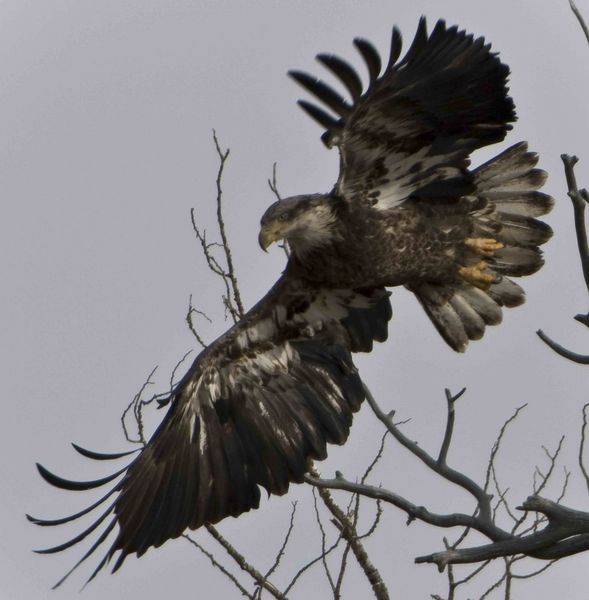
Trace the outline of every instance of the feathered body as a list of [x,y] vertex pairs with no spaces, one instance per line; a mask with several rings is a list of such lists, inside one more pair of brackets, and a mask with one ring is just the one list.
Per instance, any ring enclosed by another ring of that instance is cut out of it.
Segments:
[[508,67],[500,62],[484,42],[439,21],[429,36],[423,18],[412,45],[400,62],[401,34],[393,30],[390,59],[382,75],[379,55],[367,40],[354,40],[367,66],[370,80],[365,92],[356,72],[339,58],[321,54],[317,58],[339,78],[354,102],[350,105],[338,92],[303,72],[289,73],[331,111],[302,100],[299,104],[326,129],[322,139],[328,147],[337,146],[340,152],[340,175],[330,195],[299,196],[274,203],[264,214],[259,240],[263,248],[284,237],[293,251],[286,274],[339,288],[403,285],[414,292],[443,338],[454,350],[464,351],[469,341],[481,338],[486,326],[501,322],[501,306],[515,306],[524,302],[524,291],[508,277],[533,274],[543,263],[539,246],[551,237],[550,227],[535,218],[551,210],[552,198],[538,191],[545,181],[546,173],[536,168],[537,156],[527,151],[526,143],[517,144],[478,168],[470,170],[470,152],[503,139],[515,118],[514,104],[507,93]]
[[[517,144],[478,168],[470,170],[469,154],[479,147],[502,140],[516,116],[505,85],[509,71],[484,42],[439,21],[429,36],[423,19],[411,47],[400,61],[401,35],[394,28],[389,61],[383,70],[378,52],[365,40],[354,41],[368,68],[369,84],[365,91],[357,73],[341,59],[325,54],[317,58],[341,80],[352,102],[313,77],[297,71],[290,74],[331,111],[301,100],[301,106],[326,129],[322,139],[328,147],[338,146],[341,162],[339,178],[331,193],[299,196],[276,202],[262,218],[259,242],[264,249],[279,238],[287,240],[291,252],[285,272],[272,289],[239,322],[201,353],[168,397],[168,413],[147,444],[129,464],[105,479],[78,482],[61,478],[39,465],[40,475],[57,488],[88,491],[114,481],[114,487],[92,505],[73,515],[57,519],[29,518],[41,526],[54,526],[76,520],[109,502],[100,516],[76,538],[42,552],[57,552],[73,546],[104,525],[103,530],[74,569],[113,534],[114,538],[91,578],[116,554],[115,571],[130,553],[140,555],[189,529],[258,507],[261,487],[274,494],[284,494],[291,482],[301,482],[311,460],[326,457],[326,444],[346,441],[353,415],[366,395],[350,354],[371,349],[374,341],[385,341],[392,312],[386,287],[403,285],[414,292],[442,336],[456,350],[464,350],[469,340],[481,338],[486,326],[501,321],[501,307],[521,304],[524,291],[510,277],[531,274],[543,264],[538,247],[550,237],[550,229],[535,218],[549,211],[552,199],[538,191],[545,178],[525,144]],[[82,455],[95,460],[115,460],[134,453],[101,454],[74,446]]]
[[[551,230],[546,224],[534,218],[551,210],[552,199],[536,190],[544,183],[546,173],[535,168],[537,157],[522,142],[466,175],[472,182],[472,194],[457,197],[420,198],[418,192],[399,206],[382,210],[360,203],[350,203],[334,194],[293,197],[291,212],[306,215],[304,219],[294,215],[291,222],[305,222],[304,228],[297,227],[293,236],[286,234],[292,253],[285,274],[335,288],[389,287],[403,285],[415,293],[443,337],[455,350],[464,351],[469,340],[482,337],[486,325],[498,324],[501,320],[501,306],[514,307],[525,300],[523,289],[508,277],[530,275],[544,264],[538,247],[550,238]],[[275,211],[285,207],[276,205],[269,209],[266,218],[270,223]],[[483,262],[478,278],[469,276]],[[475,240],[488,240],[478,245]]]

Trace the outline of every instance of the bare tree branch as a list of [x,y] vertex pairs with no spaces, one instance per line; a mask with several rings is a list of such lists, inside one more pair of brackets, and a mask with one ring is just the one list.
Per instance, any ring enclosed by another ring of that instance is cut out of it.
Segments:
[[525,511],[536,511],[544,514],[548,520],[548,525],[542,530],[526,536],[512,536],[508,539],[493,541],[493,543],[466,549],[452,549],[416,558],[416,563],[434,563],[438,565],[439,570],[443,570],[448,564],[460,564],[478,562],[489,559],[518,554],[523,554],[537,558],[550,559],[571,555],[586,549],[589,542],[589,513],[582,512],[559,505],[547,499],[536,496],[531,496],[517,509]]
[[263,574],[250,564],[240,552],[236,550],[234,546],[223,537],[213,525],[208,524],[204,526],[212,537],[224,548],[227,553],[237,564],[242,570],[249,574],[251,578],[255,581],[258,586],[266,590],[279,600],[287,600],[286,596],[275,587]]
[[[537,330],[537,335],[554,351],[561,356],[576,363],[585,365],[589,364],[589,355],[585,355],[574,352],[567,349],[553,340],[541,330]],[[578,315],[574,318],[580,319],[579,317],[583,318],[587,315]]]
[[388,590],[379,572],[370,559],[363,545],[359,539],[351,522],[347,515],[344,514],[334,501],[329,491],[328,487],[320,484],[321,480],[318,472],[313,467],[309,471],[310,475],[305,476],[305,480],[309,483],[318,487],[318,491],[324,503],[333,515],[342,536],[350,545],[356,559],[371,585],[374,595],[377,600],[389,600]]
[[223,151],[220,146],[215,132],[213,129],[213,137],[216,149],[220,159],[220,165],[216,180],[217,190],[217,222],[222,242],[222,246],[225,254],[227,266],[227,274],[231,283],[231,290],[233,295],[233,299],[239,316],[243,316],[244,312],[242,301],[233,263],[231,249],[226,235],[224,219],[222,208],[222,185],[221,185],[224,167],[226,161],[230,152],[229,148]]
[[241,584],[235,575],[230,572],[221,564],[216,560],[213,554],[208,551],[194,539],[187,534],[181,536],[203,553],[210,561],[213,566],[219,570],[237,587],[241,594],[250,600],[256,600],[254,596],[248,592],[246,588]]
[[207,346],[207,345],[202,338],[198,332],[194,323],[193,315],[198,315],[206,319],[210,323],[212,323],[211,319],[203,312],[193,307],[192,302],[192,293],[189,298],[189,305],[188,310],[186,316],[186,321],[190,330],[193,334],[197,341],[204,350]]
[[574,0],[569,0],[570,7],[579,22],[588,43],[589,43],[589,29],[587,26],[583,17],[573,1]]
[[508,427],[516,420],[522,410],[523,410],[527,407],[527,403],[526,403],[516,408],[515,412],[504,422],[495,441],[490,454],[484,487],[485,490],[488,490],[491,475],[494,464],[502,442]]
[[[480,597],[479,595],[479,600],[483,600],[489,596],[492,592],[500,587],[503,583],[503,582],[507,580],[509,571],[506,569],[495,583],[493,583]],[[509,599],[509,592],[507,591],[506,599]]]
[[294,521],[297,508],[297,503],[293,501],[292,508],[288,528],[286,533],[282,544],[275,558],[274,562],[265,575],[266,580],[276,571],[284,554],[294,528]]
[[304,573],[320,561],[332,553],[338,546],[343,538],[339,535],[336,540],[332,545],[319,555],[307,563],[297,571],[293,578],[283,591],[286,596]]
[[327,560],[327,555],[326,551],[327,543],[326,544],[327,536],[322,521],[318,505],[316,492],[314,488],[313,490],[314,508],[316,521],[321,535],[321,553],[320,557],[326,577],[331,588],[333,594],[335,597],[335,584]]
[[587,422],[587,412],[589,408],[589,403],[587,403],[583,406],[582,413],[582,418],[583,416],[581,431],[581,440],[579,446],[578,460],[581,471],[585,480],[586,486],[589,493],[589,474],[586,468],[584,461],[584,451],[586,442]]
[[[216,180],[217,193],[216,198],[216,224],[222,242],[208,242],[205,230],[201,230],[197,223],[195,210],[191,208],[191,220],[193,229],[202,249],[204,257],[211,272],[222,279],[225,289],[225,293],[222,298],[225,307],[235,323],[242,317],[245,311],[243,306],[229,242],[227,237],[223,212],[223,201],[222,180],[226,162],[230,153],[230,149],[222,150],[215,132],[213,129],[213,139],[220,162]],[[213,253],[213,248],[220,248],[225,258],[225,268],[221,265]]]
[[[430,469],[441,476],[464,489],[476,498],[479,510],[479,522],[486,524],[489,534],[501,537],[502,533],[500,529],[495,527],[492,522],[491,499],[487,492],[466,475],[455,470],[431,456],[415,442],[407,438],[393,421],[394,412],[388,414],[384,413],[366,386],[365,388],[367,400],[373,411],[400,444],[407,449]],[[435,515],[422,507],[415,506],[393,493],[395,499],[408,508],[410,516],[423,520],[430,519],[441,522],[448,522],[447,516]],[[453,402],[448,402],[448,412],[445,439],[451,437],[453,429]],[[468,515],[460,515],[461,525],[470,526],[472,522]],[[462,391],[455,397],[460,397],[463,393]],[[439,525],[444,527],[453,525]],[[454,518],[451,514],[450,521]]]
[[277,181],[277,164],[278,163],[274,162],[272,172],[272,178],[268,179],[268,183],[269,187],[272,192],[276,197],[279,202],[282,198],[278,190]]
[[[385,415],[367,391],[368,400],[377,416],[384,422],[391,434],[433,471],[471,493],[477,501],[477,512],[473,515],[458,513],[441,514],[432,512],[425,507],[417,505],[394,492],[362,483],[355,483],[347,480],[339,473],[331,480],[308,476],[307,481],[320,488],[340,489],[393,504],[408,514],[410,520],[417,519],[439,527],[453,527],[460,526],[478,531],[486,536],[492,543],[470,548],[447,547],[445,551],[415,558],[417,563],[435,563],[441,571],[451,564],[459,564],[481,562],[500,557],[508,558],[506,572],[500,581],[506,583],[506,589],[511,586],[511,565],[515,556],[519,554],[549,560],[583,551],[589,541],[589,513],[568,508],[541,497],[537,493],[531,496],[517,509],[527,513],[534,512],[538,515],[526,532],[515,535],[525,517],[519,518],[510,512],[506,501],[502,500],[515,523],[511,531],[504,530],[495,523],[492,511],[480,504],[480,499],[489,506],[488,485],[494,470],[494,463],[506,430],[524,407],[519,407],[501,428],[490,457],[485,486],[481,488],[472,480],[445,465],[445,458],[451,442],[454,420],[454,403],[458,395],[453,397],[447,390],[448,414],[444,439],[440,453],[443,460],[436,460],[415,442],[408,440],[393,423],[391,414]],[[542,491],[553,474],[557,459],[561,451],[564,438],[561,438],[555,451],[542,447],[549,461],[548,468],[544,474],[537,469],[541,479],[535,483],[535,492]],[[450,589],[455,589],[451,578]],[[543,529],[538,528],[545,522]]]
[[466,392],[466,388],[463,388],[458,394],[452,395],[449,389],[445,389],[445,393],[447,402],[447,420],[445,433],[438,457],[438,463],[442,466],[446,466],[447,455],[450,445],[452,437],[454,426],[455,413],[454,406],[455,402]]
[[[121,423],[125,438],[129,442],[145,445],[146,442],[144,434],[143,418],[142,417],[141,406],[150,402],[141,400],[141,397],[147,386],[154,384],[151,380],[158,367],[156,365],[152,370],[142,385],[140,389],[123,412],[121,416]],[[134,438],[130,433],[127,427],[126,420],[128,414],[132,409],[137,429],[137,438]]]
[[[589,194],[586,189],[578,189],[574,168],[578,161],[576,156],[562,154],[561,158],[563,162],[568,190],[568,195],[573,205],[574,219],[579,256],[581,261],[582,270],[586,286],[589,292],[589,247],[585,219],[585,208],[589,200]],[[557,353],[567,359],[580,364],[589,364],[589,355],[580,354],[567,349],[553,340],[541,330],[537,330],[537,334],[543,341]],[[576,315],[575,319],[589,327],[589,313]],[[572,2],[571,6],[586,31],[585,23]]]

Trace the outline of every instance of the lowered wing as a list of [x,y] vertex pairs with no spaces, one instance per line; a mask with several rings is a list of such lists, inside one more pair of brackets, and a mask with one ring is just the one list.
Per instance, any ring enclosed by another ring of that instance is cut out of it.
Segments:
[[[364,399],[364,388],[351,359],[351,351],[370,351],[374,340],[385,340],[391,311],[388,295],[383,289],[357,291],[314,288],[284,275],[272,289],[243,319],[201,353],[170,395],[168,412],[150,440],[129,465],[103,479],[81,482],[65,480],[39,465],[39,473],[53,486],[68,490],[89,490],[117,481],[103,497],[75,515],[50,520],[28,517],[32,522],[44,526],[55,526],[78,519],[102,506],[104,510],[88,528],[68,542],[39,552],[52,553],[67,549],[93,534],[97,537],[87,552],[59,584],[110,537],[109,546],[90,579],[119,552],[112,571],[116,571],[129,554],[143,555],[151,546],[157,547],[184,532],[258,507],[261,487],[273,494],[285,494],[291,482],[301,482],[311,460],[326,458],[326,443],[342,444],[348,436],[353,414]],[[73,446],[86,457],[97,460],[119,459],[134,452],[105,455]]]
[[367,40],[358,39],[354,42],[368,68],[369,84],[364,92],[361,79],[351,66],[338,57],[322,54],[316,58],[341,81],[351,99],[351,103],[329,86],[305,73],[294,71],[289,74],[321,102],[321,107],[306,101],[298,101],[302,108],[326,129],[322,139],[328,147],[337,146],[340,151],[340,172],[335,191],[341,197],[352,202],[361,202],[385,210],[397,205],[410,196],[429,197],[463,196],[473,190],[472,182],[467,170],[468,156],[474,149],[502,140],[515,118],[515,109],[506,87],[509,70],[483,40],[438,21],[430,35],[423,17],[410,48],[401,60],[402,40],[398,29],[393,29],[389,61],[383,71],[378,53]]

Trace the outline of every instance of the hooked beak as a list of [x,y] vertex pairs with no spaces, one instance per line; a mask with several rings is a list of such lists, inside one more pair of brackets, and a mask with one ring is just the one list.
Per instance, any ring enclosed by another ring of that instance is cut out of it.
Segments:
[[259,234],[258,239],[259,244],[262,250],[266,252],[268,247],[273,243],[278,240],[282,237],[276,230],[272,230],[262,227]]

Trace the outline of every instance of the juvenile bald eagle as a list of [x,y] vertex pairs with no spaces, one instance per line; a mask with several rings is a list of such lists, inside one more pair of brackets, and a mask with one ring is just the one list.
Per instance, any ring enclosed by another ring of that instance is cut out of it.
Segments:
[[[327,54],[317,57],[343,84],[350,100],[318,80],[298,71],[290,74],[326,107],[300,101],[301,106],[324,127],[323,142],[340,150],[340,175],[331,193],[288,198],[271,206],[262,217],[259,244],[265,249],[276,240],[285,239],[291,251],[285,271],[273,288],[244,318],[201,353],[169,396],[169,411],[151,439],[130,464],[102,480],[77,482],[60,478],[39,465],[39,472],[48,482],[61,489],[88,490],[115,481],[114,487],[94,504],[72,516],[51,520],[28,517],[38,525],[51,526],[72,521],[107,503],[98,519],[72,540],[40,552],[53,553],[74,545],[103,525],[103,530],[76,566],[93,553],[112,532],[114,538],[91,578],[118,552],[113,571],[118,569],[129,554],[144,552],[201,525],[238,515],[259,505],[261,487],[273,494],[285,494],[291,482],[301,482],[311,460],[326,458],[326,443],[344,443],[354,414],[366,395],[350,353],[371,350],[374,340],[384,341],[391,312],[386,286],[403,285],[415,293],[444,339],[458,352],[483,335],[485,326],[500,323],[502,306],[516,306],[525,300],[522,289],[508,277],[532,274],[543,264],[538,247],[550,237],[550,228],[534,218],[551,210],[552,199],[537,191],[546,178],[523,143],[514,146],[478,168],[469,170],[470,152],[503,139],[516,115],[505,85],[509,71],[483,41],[439,21],[429,36],[423,18],[411,47],[400,61],[401,35],[393,28],[390,59],[384,70],[377,52],[366,40],[354,40],[370,74],[366,90],[356,72],[343,60]],[[74,446],[84,456],[99,460],[120,458],[131,453],[103,455]]]

